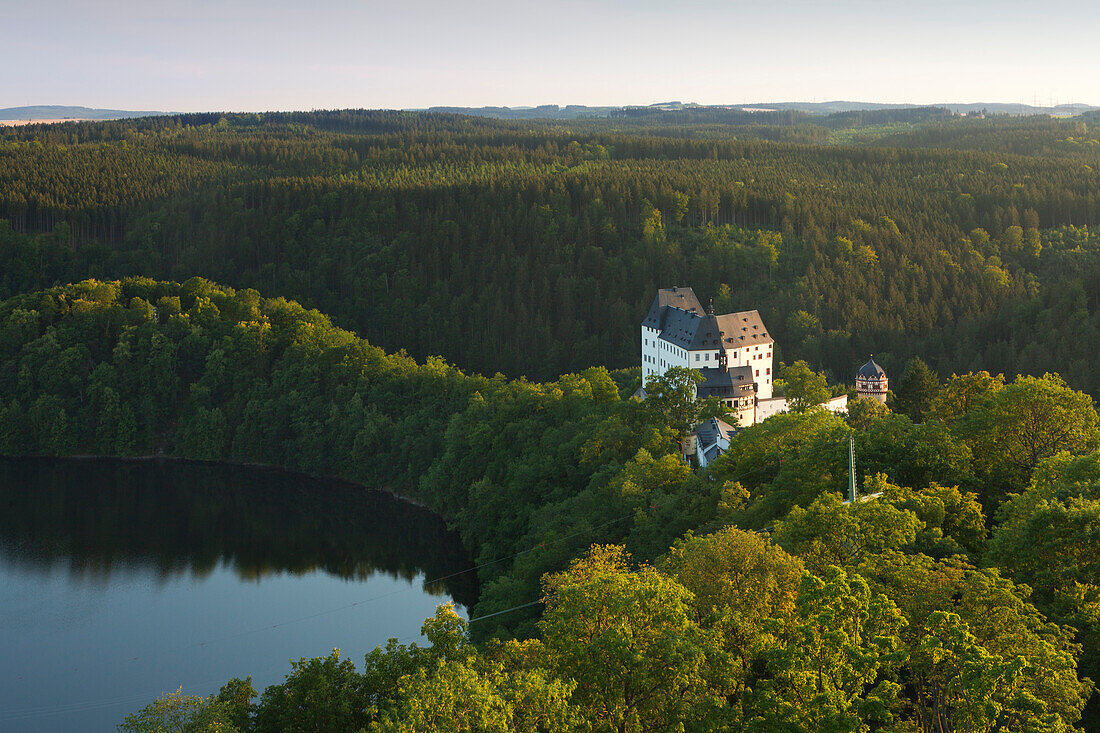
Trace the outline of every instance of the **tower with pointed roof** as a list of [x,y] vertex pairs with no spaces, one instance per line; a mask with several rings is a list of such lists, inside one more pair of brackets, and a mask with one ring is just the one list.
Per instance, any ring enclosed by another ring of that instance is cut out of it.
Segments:
[[860,396],[874,399],[885,405],[888,389],[888,378],[883,368],[874,361],[873,356],[859,369],[856,376],[856,390]]

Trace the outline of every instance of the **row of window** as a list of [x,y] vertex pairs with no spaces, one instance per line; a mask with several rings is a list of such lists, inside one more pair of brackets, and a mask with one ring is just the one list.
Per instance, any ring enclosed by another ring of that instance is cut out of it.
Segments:
[[[643,355],[643,361],[654,364],[658,364],[663,368],[668,363],[663,360],[661,360],[649,355]],[[770,376],[771,370],[770,366],[769,368],[765,368],[765,374]],[[755,377],[760,377],[760,369],[755,369]],[[698,354],[696,359],[698,362]]]
[[[695,357],[695,362],[704,361],[710,361],[711,357],[710,353],[701,354],[696,352]],[[772,357],[770,351],[765,354],[752,354],[752,360],[758,360]],[[719,354],[715,354],[713,359],[719,360]],[[736,351],[734,357],[736,360]]]
[[683,350],[678,348],[657,339],[651,344],[648,339],[643,339],[643,345],[647,347],[651,345],[664,350],[672,351],[683,357]]

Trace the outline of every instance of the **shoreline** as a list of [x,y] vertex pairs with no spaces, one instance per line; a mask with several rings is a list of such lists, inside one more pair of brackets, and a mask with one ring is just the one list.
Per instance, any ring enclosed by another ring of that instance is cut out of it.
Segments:
[[279,465],[256,462],[214,459],[205,459],[189,458],[167,454],[149,454],[134,456],[119,456],[100,454],[73,454],[65,455],[27,454],[25,455],[0,455],[0,459],[14,460],[27,459],[45,460],[50,459],[91,461],[96,460],[111,460],[134,463],[151,462],[168,462],[200,465],[241,467],[273,471],[320,480],[335,482],[366,491],[374,491],[387,494],[403,502],[436,514],[447,523],[449,528],[454,529],[449,519],[422,501],[398,492],[389,487],[369,487],[341,476],[325,474],[315,474],[283,467]]

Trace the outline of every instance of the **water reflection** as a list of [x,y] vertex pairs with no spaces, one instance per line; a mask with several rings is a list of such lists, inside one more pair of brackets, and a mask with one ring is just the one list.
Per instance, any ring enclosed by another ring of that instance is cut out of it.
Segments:
[[[271,469],[161,461],[130,462],[106,459],[0,459],[0,558],[21,570],[46,573],[66,566],[73,578],[86,582],[104,582],[119,571],[146,570],[166,579],[188,574],[202,578],[220,567],[229,566],[244,580],[258,580],[273,573],[305,574],[321,570],[341,578],[362,580],[379,571],[404,580],[443,578],[470,566],[459,540],[433,513],[387,494],[329,480],[319,480]],[[430,592],[448,595],[467,607],[476,600],[476,574],[466,573],[427,585]]]

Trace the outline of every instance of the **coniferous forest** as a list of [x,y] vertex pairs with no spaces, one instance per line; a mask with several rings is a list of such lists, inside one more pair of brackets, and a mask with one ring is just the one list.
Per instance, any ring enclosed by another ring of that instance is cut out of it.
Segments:
[[[452,115],[363,111],[171,117],[0,129],[0,455],[151,455],[257,462],[384,487],[423,502],[456,526],[477,566],[481,592],[467,623],[446,607],[424,623],[428,646],[389,644],[358,663],[335,654],[295,663],[283,684],[256,692],[248,680],[231,680],[213,697],[165,696],[127,718],[123,731],[157,730],[173,715],[187,731],[404,730],[1095,731],[1100,714],[1092,680],[1100,678],[1100,425],[1092,397],[1100,387],[1094,360],[1100,338],[1100,140],[1093,119],[957,118],[935,109],[892,114],[666,113],[574,121],[505,121]],[[690,285],[720,311],[757,308],[777,339],[788,394],[803,408],[739,431],[726,453],[702,470],[681,460],[680,430],[713,406],[693,402],[674,372],[635,401],[638,325],[658,286]],[[848,384],[871,350],[891,374],[889,405],[853,398],[845,416],[814,408],[805,383]],[[845,503],[850,436],[859,459],[861,502]]]
[[789,113],[724,117],[687,112],[618,120],[508,122],[470,117],[390,112],[350,112],[176,117],[0,129],[0,217],[9,224],[0,234],[0,296],[86,279],[143,276],[182,281],[193,276],[299,300],[387,350],[442,356],[466,370],[543,380],[598,364],[621,369],[637,361],[636,326],[657,286],[690,285],[722,309],[761,308],[787,362],[803,358],[844,382],[871,351],[895,374],[916,354],[943,376],[981,368],[1007,374],[1057,372],[1079,389],[1100,389],[1089,361],[1097,346],[1100,137],[1091,118],[925,119],[911,112],[860,126],[851,113],[822,119]]

